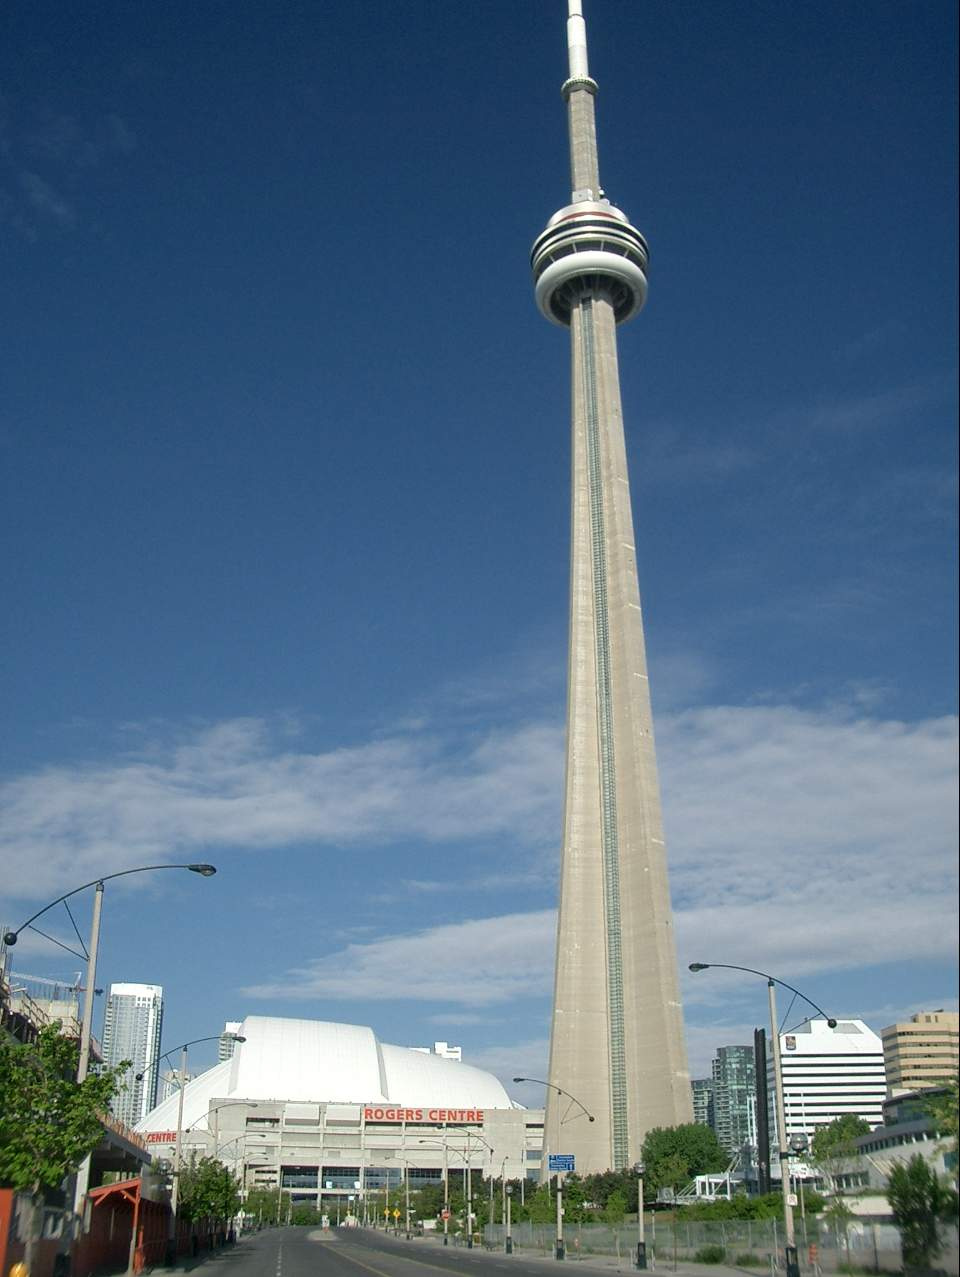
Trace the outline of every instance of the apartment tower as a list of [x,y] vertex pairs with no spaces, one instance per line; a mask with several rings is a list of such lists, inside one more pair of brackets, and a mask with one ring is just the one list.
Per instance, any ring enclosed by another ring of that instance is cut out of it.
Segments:
[[[123,1077],[124,1088],[115,1098],[112,1104],[113,1115],[132,1127],[156,1105],[159,1065],[158,1054],[161,1038],[163,1011],[163,991],[161,986],[135,983],[110,984],[105,1014],[103,1038],[103,1058],[108,1066],[115,1067],[124,1060],[132,1062]],[[137,1079],[138,1072],[143,1074],[142,1080]]]
[[562,88],[568,115],[572,188],[570,202],[553,216],[533,246],[532,263],[537,304],[545,318],[570,330],[572,365],[572,538],[565,794],[556,970],[545,1126],[545,1154],[573,1154],[578,1173],[627,1168],[637,1161],[648,1129],[691,1121],[692,1112],[665,855],[618,375],[616,327],[638,313],[646,300],[648,251],[644,238],[605,196],[599,178],[594,112],[597,84],[589,75],[582,0],[568,0],[568,78]]

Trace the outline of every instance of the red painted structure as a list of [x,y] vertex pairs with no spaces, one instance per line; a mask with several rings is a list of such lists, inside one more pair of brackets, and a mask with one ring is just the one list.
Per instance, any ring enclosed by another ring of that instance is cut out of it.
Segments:
[[[73,1219],[69,1212],[44,1210],[44,1232],[59,1223],[60,1236],[40,1238],[35,1244],[31,1277],[57,1277],[68,1270],[64,1265],[68,1255],[70,1277],[95,1277],[102,1273],[125,1271],[139,1274],[164,1262],[168,1249],[170,1209],[166,1201],[156,1202],[142,1195],[142,1179],[134,1178],[91,1189],[87,1196],[88,1228],[70,1246],[69,1233]],[[22,1219],[21,1234],[28,1225],[26,1215],[27,1195],[0,1188],[0,1274],[6,1274],[11,1266],[24,1257],[25,1244],[17,1236],[18,1217]],[[189,1257],[220,1248],[231,1239],[215,1221],[178,1219],[176,1242],[176,1257]]]
[[[166,1203],[151,1201],[141,1196],[141,1179],[135,1178],[93,1189],[88,1194],[89,1228],[74,1243],[72,1271],[73,1277],[91,1277],[97,1273],[126,1267],[132,1258],[132,1271],[139,1274],[149,1265],[162,1261],[164,1256],[170,1209]],[[135,1233],[135,1244],[130,1246]]]
[[[0,1273],[6,1274],[13,1265],[24,1258],[26,1230],[31,1225],[28,1194],[18,1193],[8,1188],[0,1188]],[[69,1251],[69,1234],[65,1237],[61,1235],[65,1226],[69,1225],[64,1211],[44,1207],[35,1214],[36,1226],[46,1234],[35,1242],[31,1277],[56,1277]],[[58,1266],[58,1255],[62,1257]]]

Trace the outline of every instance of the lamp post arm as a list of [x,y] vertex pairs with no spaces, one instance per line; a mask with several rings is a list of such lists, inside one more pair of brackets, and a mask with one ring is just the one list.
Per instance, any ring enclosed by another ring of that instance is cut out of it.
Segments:
[[539,1084],[554,1090],[560,1094],[565,1096],[578,1106],[582,1114],[587,1117],[589,1121],[594,1122],[595,1118],[581,1101],[570,1093],[554,1083],[545,1080],[528,1077],[513,1077],[514,1083],[529,1082]]
[[119,877],[142,872],[170,869],[187,869],[208,876],[216,872],[213,866],[196,864],[164,864],[138,867],[101,876],[67,892],[49,903],[29,918],[14,931],[6,933],[4,939],[7,944],[14,944],[20,932],[29,927],[38,918],[51,909],[75,895],[89,888]]
[[799,997],[827,1020],[830,1027],[835,1027],[836,1021],[831,1017],[817,1004],[805,994],[780,978],[772,976],[768,973],[755,969],[733,964],[717,963],[691,963],[688,968],[694,972],[704,969],[716,968],[740,971],[762,977],[770,983],[778,984],[792,992],[795,996]]
[[243,1043],[246,1039],[240,1035],[233,1034],[229,1035],[220,1034],[192,1040],[168,1049],[155,1055],[153,1059],[136,1077],[138,1081],[144,1077],[162,1060],[177,1050],[183,1050],[197,1044],[212,1041],[219,1041],[221,1037],[228,1036],[237,1042]]

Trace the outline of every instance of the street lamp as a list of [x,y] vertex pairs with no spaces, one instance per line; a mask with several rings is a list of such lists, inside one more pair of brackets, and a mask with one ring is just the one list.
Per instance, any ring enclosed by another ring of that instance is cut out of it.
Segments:
[[[76,1079],[79,1084],[85,1080],[89,1067],[90,1049],[102,903],[105,882],[122,876],[168,869],[185,869],[205,877],[213,876],[217,871],[214,865],[203,863],[189,863],[142,866],[101,876],[67,892],[44,906],[17,928],[4,933],[3,940],[7,948],[16,945],[21,931],[32,927],[36,920],[51,909],[92,886],[95,892],[89,950],[83,954],[87,961],[87,968]],[[78,1168],[74,1193],[74,1211],[79,1214],[86,1196],[92,1156],[88,1155]]]
[[[555,1258],[562,1261],[565,1257],[565,1248],[563,1232],[562,1172],[557,1170],[556,1218],[556,1237]],[[586,1116],[589,1122],[594,1122],[595,1118],[578,1098],[552,1082],[528,1077],[514,1077],[513,1082],[518,1083],[527,1082],[536,1083],[552,1089],[565,1096],[581,1111],[572,1117]],[[566,1120],[571,1120],[569,1116],[561,1117],[558,1110],[557,1123],[559,1141],[559,1128]],[[547,1166],[549,1180],[549,1151],[548,1149]]]
[[638,1178],[638,1234],[636,1266],[638,1270],[647,1270],[647,1263],[645,1239],[644,1200],[644,1175],[645,1167],[642,1162],[638,1162],[634,1168]]
[[[230,1100],[213,1106],[198,1117],[184,1129],[184,1134],[188,1133],[201,1122],[212,1116],[214,1125],[208,1131],[213,1140],[213,1157],[217,1158],[220,1145],[219,1140],[219,1120],[217,1116],[221,1109],[234,1106],[243,1106],[247,1108],[258,1108],[258,1103],[245,1100]],[[249,1134],[245,1132],[243,1136],[238,1136],[237,1138],[244,1138]],[[230,1140],[226,1147],[235,1140]]]
[[512,1185],[505,1185],[505,1253],[509,1255],[513,1253],[513,1244],[511,1230],[511,1207],[512,1195],[514,1190]]
[[836,1028],[837,1020],[828,1016],[815,1002],[788,983],[758,970],[730,964],[689,963],[689,970],[695,973],[712,968],[736,970],[759,976],[767,980],[773,1056],[775,1105],[785,1229],[785,1265],[786,1277],[800,1277],[790,1186],[789,1161],[791,1153],[786,1137],[784,1097],[779,1027],[775,996],[775,986],[779,983],[805,1002],[826,1019],[829,1028]]
[[168,1258],[170,1263],[175,1259],[176,1237],[176,1221],[181,1171],[182,1145],[182,1122],[186,1081],[187,1053],[190,1046],[209,1041],[220,1041],[223,1037],[242,1044],[247,1039],[242,1035],[230,1033],[213,1035],[191,1040],[157,1055],[148,1067],[135,1075],[137,1081],[142,1080],[160,1060],[170,1055],[178,1049],[181,1053],[179,1080],[178,1107],[174,1154],[173,1183],[171,1193],[170,1231],[168,1245]]
[[475,1138],[489,1150],[491,1157],[491,1222],[492,1224],[493,1182],[492,1176],[493,1164],[493,1147],[482,1135],[470,1128],[443,1123],[444,1140],[449,1130],[458,1131],[466,1135],[468,1142],[467,1179],[467,1248],[472,1248],[473,1242],[472,1219],[472,1169],[470,1161],[471,1148],[469,1144],[469,1138]]
[[[449,1245],[449,1219],[450,1215],[449,1200],[449,1167],[448,1163],[449,1151],[445,1135],[443,1141],[438,1140],[434,1141],[422,1139],[418,1139],[418,1144],[430,1144],[435,1147],[441,1148],[443,1152],[443,1173],[444,1203],[442,1215],[444,1228],[443,1239],[443,1246]],[[466,1166],[467,1161],[461,1150],[453,1150],[460,1157]]]
[[109,880],[138,873],[170,869],[185,869],[205,877],[213,876],[217,871],[214,865],[202,863],[186,863],[143,866],[101,876],[65,893],[40,909],[17,928],[5,933],[3,939],[7,947],[12,947],[17,943],[20,932],[31,927],[33,923],[50,909],[92,886],[96,889],[95,894],[89,953],[85,954],[88,963],[77,1075],[77,1081],[82,1082],[87,1074],[89,1062],[92,1013],[104,883]]

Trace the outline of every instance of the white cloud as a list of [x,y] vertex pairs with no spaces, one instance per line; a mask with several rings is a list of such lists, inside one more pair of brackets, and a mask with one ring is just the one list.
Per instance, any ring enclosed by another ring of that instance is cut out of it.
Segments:
[[[268,982],[242,990],[249,997],[294,999],[343,999],[351,1001],[408,999],[443,1002],[459,1006],[487,1006],[545,992],[552,976],[555,926],[555,915],[552,909],[442,925],[407,935],[392,936],[362,944],[350,944],[337,952],[287,971],[278,982]],[[349,981],[343,978],[343,971],[349,971]]]
[[[717,960],[805,975],[870,967],[883,961],[949,960],[956,948],[956,720],[948,717],[910,724],[851,714],[849,710],[766,705],[709,707],[660,716],[658,734],[680,962]],[[46,899],[62,886],[137,863],[212,858],[211,849],[258,851],[350,843],[360,854],[413,838],[451,845],[481,836],[508,835],[516,851],[511,872],[523,877],[557,835],[562,743],[559,730],[536,724],[449,741],[417,731],[321,754],[279,744],[261,721],[238,720],[207,729],[178,744],[95,766],[53,767],[9,781],[2,791],[0,867],[9,895]],[[352,935],[336,954],[318,955],[257,988],[264,995],[337,998],[346,986],[328,973],[351,970],[350,999],[394,998],[397,972],[402,972],[406,997],[458,1006],[485,1006],[548,993],[552,976],[553,914],[546,909],[426,928],[410,935]],[[717,999],[719,974],[686,982],[688,1006]],[[437,884],[423,879],[408,888],[427,896]],[[553,905],[552,885],[545,886],[544,903]]]
[[[871,914],[895,943],[911,934],[914,956],[926,956],[945,940],[928,934],[956,890],[956,718],[942,718],[914,724],[848,717],[841,711],[808,711],[781,707],[720,707],[688,711],[662,719],[659,731],[672,884],[676,900],[687,912],[719,910],[728,918],[764,923],[764,909],[786,909],[795,920],[802,919],[805,936],[840,952],[845,930],[848,950],[867,942],[874,951],[879,937],[871,939],[862,917]],[[842,915],[846,926],[832,931]]]
[[236,719],[201,731],[182,743],[95,766],[51,767],[9,781],[0,788],[0,867],[9,895],[41,900],[62,882],[81,880],[134,864],[185,858],[208,858],[214,848],[265,850],[298,845],[355,844],[378,848],[398,839],[451,840],[506,833],[528,848],[550,837],[559,821],[560,731],[536,724],[505,731],[468,734],[453,746],[418,732],[318,754],[278,747],[264,722]]

